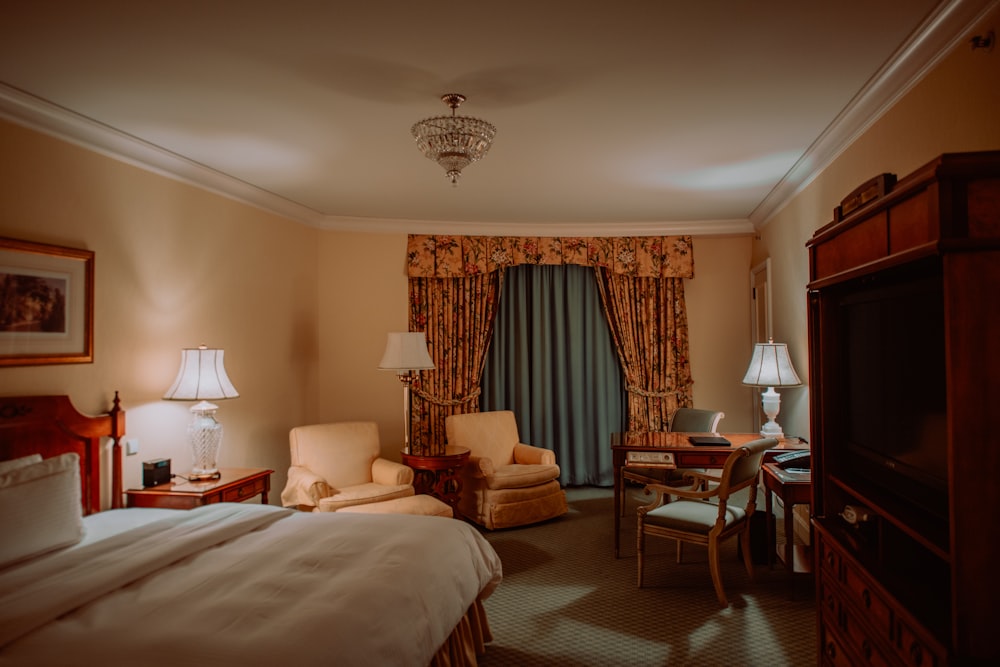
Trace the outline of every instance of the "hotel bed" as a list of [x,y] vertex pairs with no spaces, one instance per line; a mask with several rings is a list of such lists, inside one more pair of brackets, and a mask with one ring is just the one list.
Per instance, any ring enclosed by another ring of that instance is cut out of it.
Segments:
[[124,431],[124,414],[117,406],[99,418],[80,415],[65,396],[0,398],[0,638],[0,665],[262,665],[473,665],[491,637],[482,604],[502,579],[499,558],[480,533],[462,521],[437,517],[382,514],[305,513],[266,505],[222,503],[188,511],[159,509],[99,509],[101,454],[110,438],[114,495],[121,491],[118,440]]

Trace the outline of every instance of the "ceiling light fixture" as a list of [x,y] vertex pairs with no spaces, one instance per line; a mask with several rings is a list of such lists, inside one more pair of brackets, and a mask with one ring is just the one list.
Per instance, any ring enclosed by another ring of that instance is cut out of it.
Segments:
[[495,126],[481,119],[456,115],[456,109],[466,100],[465,96],[457,93],[442,94],[441,100],[453,110],[450,116],[439,116],[425,119],[413,124],[411,131],[421,152],[428,158],[435,161],[445,169],[447,177],[456,187],[462,170],[470,164],[483,158],[490,148],[496,132]]

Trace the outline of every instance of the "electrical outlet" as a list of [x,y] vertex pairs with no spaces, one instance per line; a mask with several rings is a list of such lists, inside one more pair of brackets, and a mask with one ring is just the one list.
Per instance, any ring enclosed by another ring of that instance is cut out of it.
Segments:
[[131,439],[126,439],[125,444],[126,455],[130,456],[138,454],[139,450],[139,443],[138,439],[130,438]]

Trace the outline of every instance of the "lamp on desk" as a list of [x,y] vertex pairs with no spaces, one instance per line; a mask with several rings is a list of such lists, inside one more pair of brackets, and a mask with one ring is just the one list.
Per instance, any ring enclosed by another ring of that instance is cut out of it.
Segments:
[[763,410],[768,419],[760,431],[762,437],[784,438],[782,430],[775,420],[780,408],[780,397],[773,387],[788,387],[801,385],[801,381],[791,363],[786,343],[774,343],[772,338],[766,343],[756,343],[751,360],[742,383],[747,386],[768,387],[761,395]]
[[428,353],[425,332],[394,332],[388,334],[387,344],[378,369],[395,371],[403,386],[404,440],[404,453],[411,453],[410,443],[411,423],[411,386],[415,378],[414,371],[435,369],[434,364]]
[[183,349],[180,369],[174,382],[163,398],[167,400],[191,400],[200,401],[189,409],[194,416],[186,431],[192,449],[194,461],[190,480],[218,479],[220,475],[217,465],[218,455],[222,443],[223,427],[215,418],[218,406],[208,401],[235,398],[240,395],[229,379],[224,366],[224,351],[220,349],[210,349],[203,345],[197,348]]

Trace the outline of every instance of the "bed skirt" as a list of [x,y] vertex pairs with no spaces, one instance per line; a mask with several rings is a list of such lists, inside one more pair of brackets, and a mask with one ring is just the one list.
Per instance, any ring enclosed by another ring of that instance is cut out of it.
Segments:
[[485,611],[481,601],[477,599],[471,606],[441,647],[435,654],[429,667],[477,667],[477,656],[485,653],[487,643],[492,641],[492,637]]

